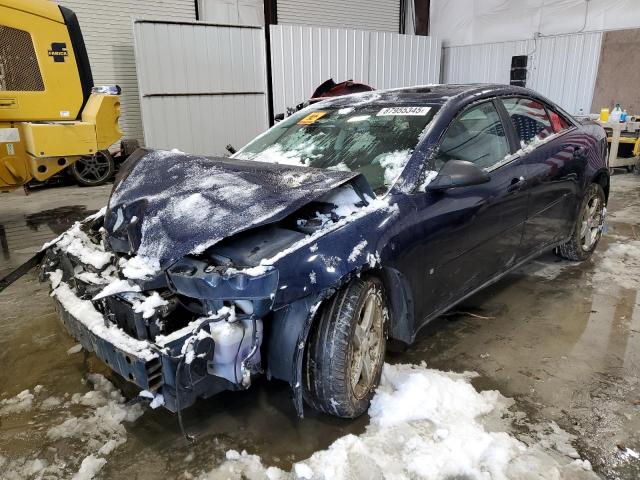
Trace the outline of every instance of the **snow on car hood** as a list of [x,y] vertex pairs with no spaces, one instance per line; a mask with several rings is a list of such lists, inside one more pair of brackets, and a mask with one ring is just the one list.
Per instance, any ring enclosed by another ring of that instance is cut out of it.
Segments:
[[161,259],[164,263],[191,253],[200,253],[220,240],[248,229],[280,220],[301,207],[359,176],[358,182],[361,186],[364,179],[358,172],[347,172],[216,157],[205,157],[176,152],[138,149],[125,163],[119,173],[110,198],[104,224],[110,244],[114,250]]

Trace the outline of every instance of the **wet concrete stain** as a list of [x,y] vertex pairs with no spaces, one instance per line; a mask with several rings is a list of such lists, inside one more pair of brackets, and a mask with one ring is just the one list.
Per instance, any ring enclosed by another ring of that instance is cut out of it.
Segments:
[[32,230],[37,231],[44,227],[47,228],[57,235],[61,234],[72,226],[75,222],[83,219],[97,211],[92,209],[88,210],[85,205],[72,205],[45,210],[25,216],[25,220],[26,226]]
[[[578,437],[574,445],[604,479],[640,479],[640,461],[623,453],[627,447],[640,452],[640,292],[617,280],[598,282],[597,274],[610,260],[606,257],[609,246],[640,240],[640,176],[615,175],[610,204],[609,231],[591,260],[580,265],[558,261],[551,252],[468,300],[424,328],[415,344],[402,352],[388,353],[387,362],[416,363],[424,361],[431,367],[446,370],[479,372],[474,384],[479,389],[496,389],[517,400],[517,408],[539,423],[553,421]],[[149,410],[133,424],[127,424],[128,440],[111,454],[99,477],[143,479],[181,477],[184,471],[209,470],[230,448],[260,455],[265,464],[287,468],[348,433],[361,434],[369,421],[366,415],[352,422],[321,415],[307,408],[305,420],[296,418],[287,384],[259,380],[246,392],[227,392],[199,403],[184,413],[186,429],[197,436],[197,444],[190,446],[181,435],[174,416],[163,410]],[[85,365],[81,354],[67,355],[67,350],[75,344],[59,322],[48,297],[48,286],[40,285],[31,273],[0,294],[0,398],[10,397],[39,383],[49,397],[90,390],[81,380],[88,371],[103,373],[130,396],[138,392],[90,356]],[[31,411],[0,419],[0,454],[10,458],[31,454],[72,456],[64,442],[43,441],[43,431],[65,419],[65,409],[46,413]],[[34,216],[31,223],[55,231],[46,217]],[[60,216],[73,216],[73,211],[57,210]]]

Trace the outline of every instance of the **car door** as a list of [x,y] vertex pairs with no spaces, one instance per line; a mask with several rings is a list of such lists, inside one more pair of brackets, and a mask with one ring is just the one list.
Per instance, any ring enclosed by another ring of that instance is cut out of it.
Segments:
[[421,242],[409,259],[413,265],[407,265],[406,270],[411,272],[410,278],[414,299],[417,323],[428,318],[456,300],[476,289],[512,265],[520,244],[527,207],[527,189],[524,181],[525,167],[520,158],[511,158],[511,153],[515,148],[509,137],[508,120],[498,103],[490,100],[468,107],[453,120],[442,137],[435,160],[436,170],[452,159],[469,161],[490,173],[490,181],[480,185],[454,188],[440,192],[427,192],[416,195],[416,222],[414,230]]
[[526,97],[512,97],[501,99],[512,122],[522,148],[519,153],[526,166],[524,175],[529,187],[529,208],[519,258],[523,258],[564,239],[570,234],[579,200],[580,185],[586,163],[585,149],[576,142],[573,133],[577,129],[558,113],[546,107],[542,102]]

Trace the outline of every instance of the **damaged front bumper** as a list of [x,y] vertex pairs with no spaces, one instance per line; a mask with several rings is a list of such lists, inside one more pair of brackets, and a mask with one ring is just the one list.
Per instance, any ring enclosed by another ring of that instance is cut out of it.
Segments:
[[278,272],[272,268],[253,276],[229,269],[228,273],[213,269],[202,261],[186,257],[151,278],[129,281],[130,289],[96,299],[109,283],[123,280],[117,268],[117,257],[100,269],[88,264],[67,249],[54,245],[47,249],[41,266],[42,280],[50,279],[56,309],[66,329],[88,351],[92,352],[114,371],[127,380],[163,399],[165,408],[175,412],[192,404],[199,398],[207,398],[221,391],[244,389],[250,385],[252,375],[262,372],[260,352],[263,334],[263,318],[269,314],[278,283]]

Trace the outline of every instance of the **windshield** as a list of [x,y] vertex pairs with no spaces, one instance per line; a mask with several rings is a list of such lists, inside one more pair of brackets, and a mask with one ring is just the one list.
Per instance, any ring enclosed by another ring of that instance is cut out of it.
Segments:
[[235,154],[234,158],[348,171],[357,171],[363,174],[376,194],[384,194],[395,181],[402,171],[419,140],[420,135],[436,113],[438,107],[408,105],[392,107],[369,105],[342,108],[319,106],[299,112],[279,123],[263,135],[257,138]]

